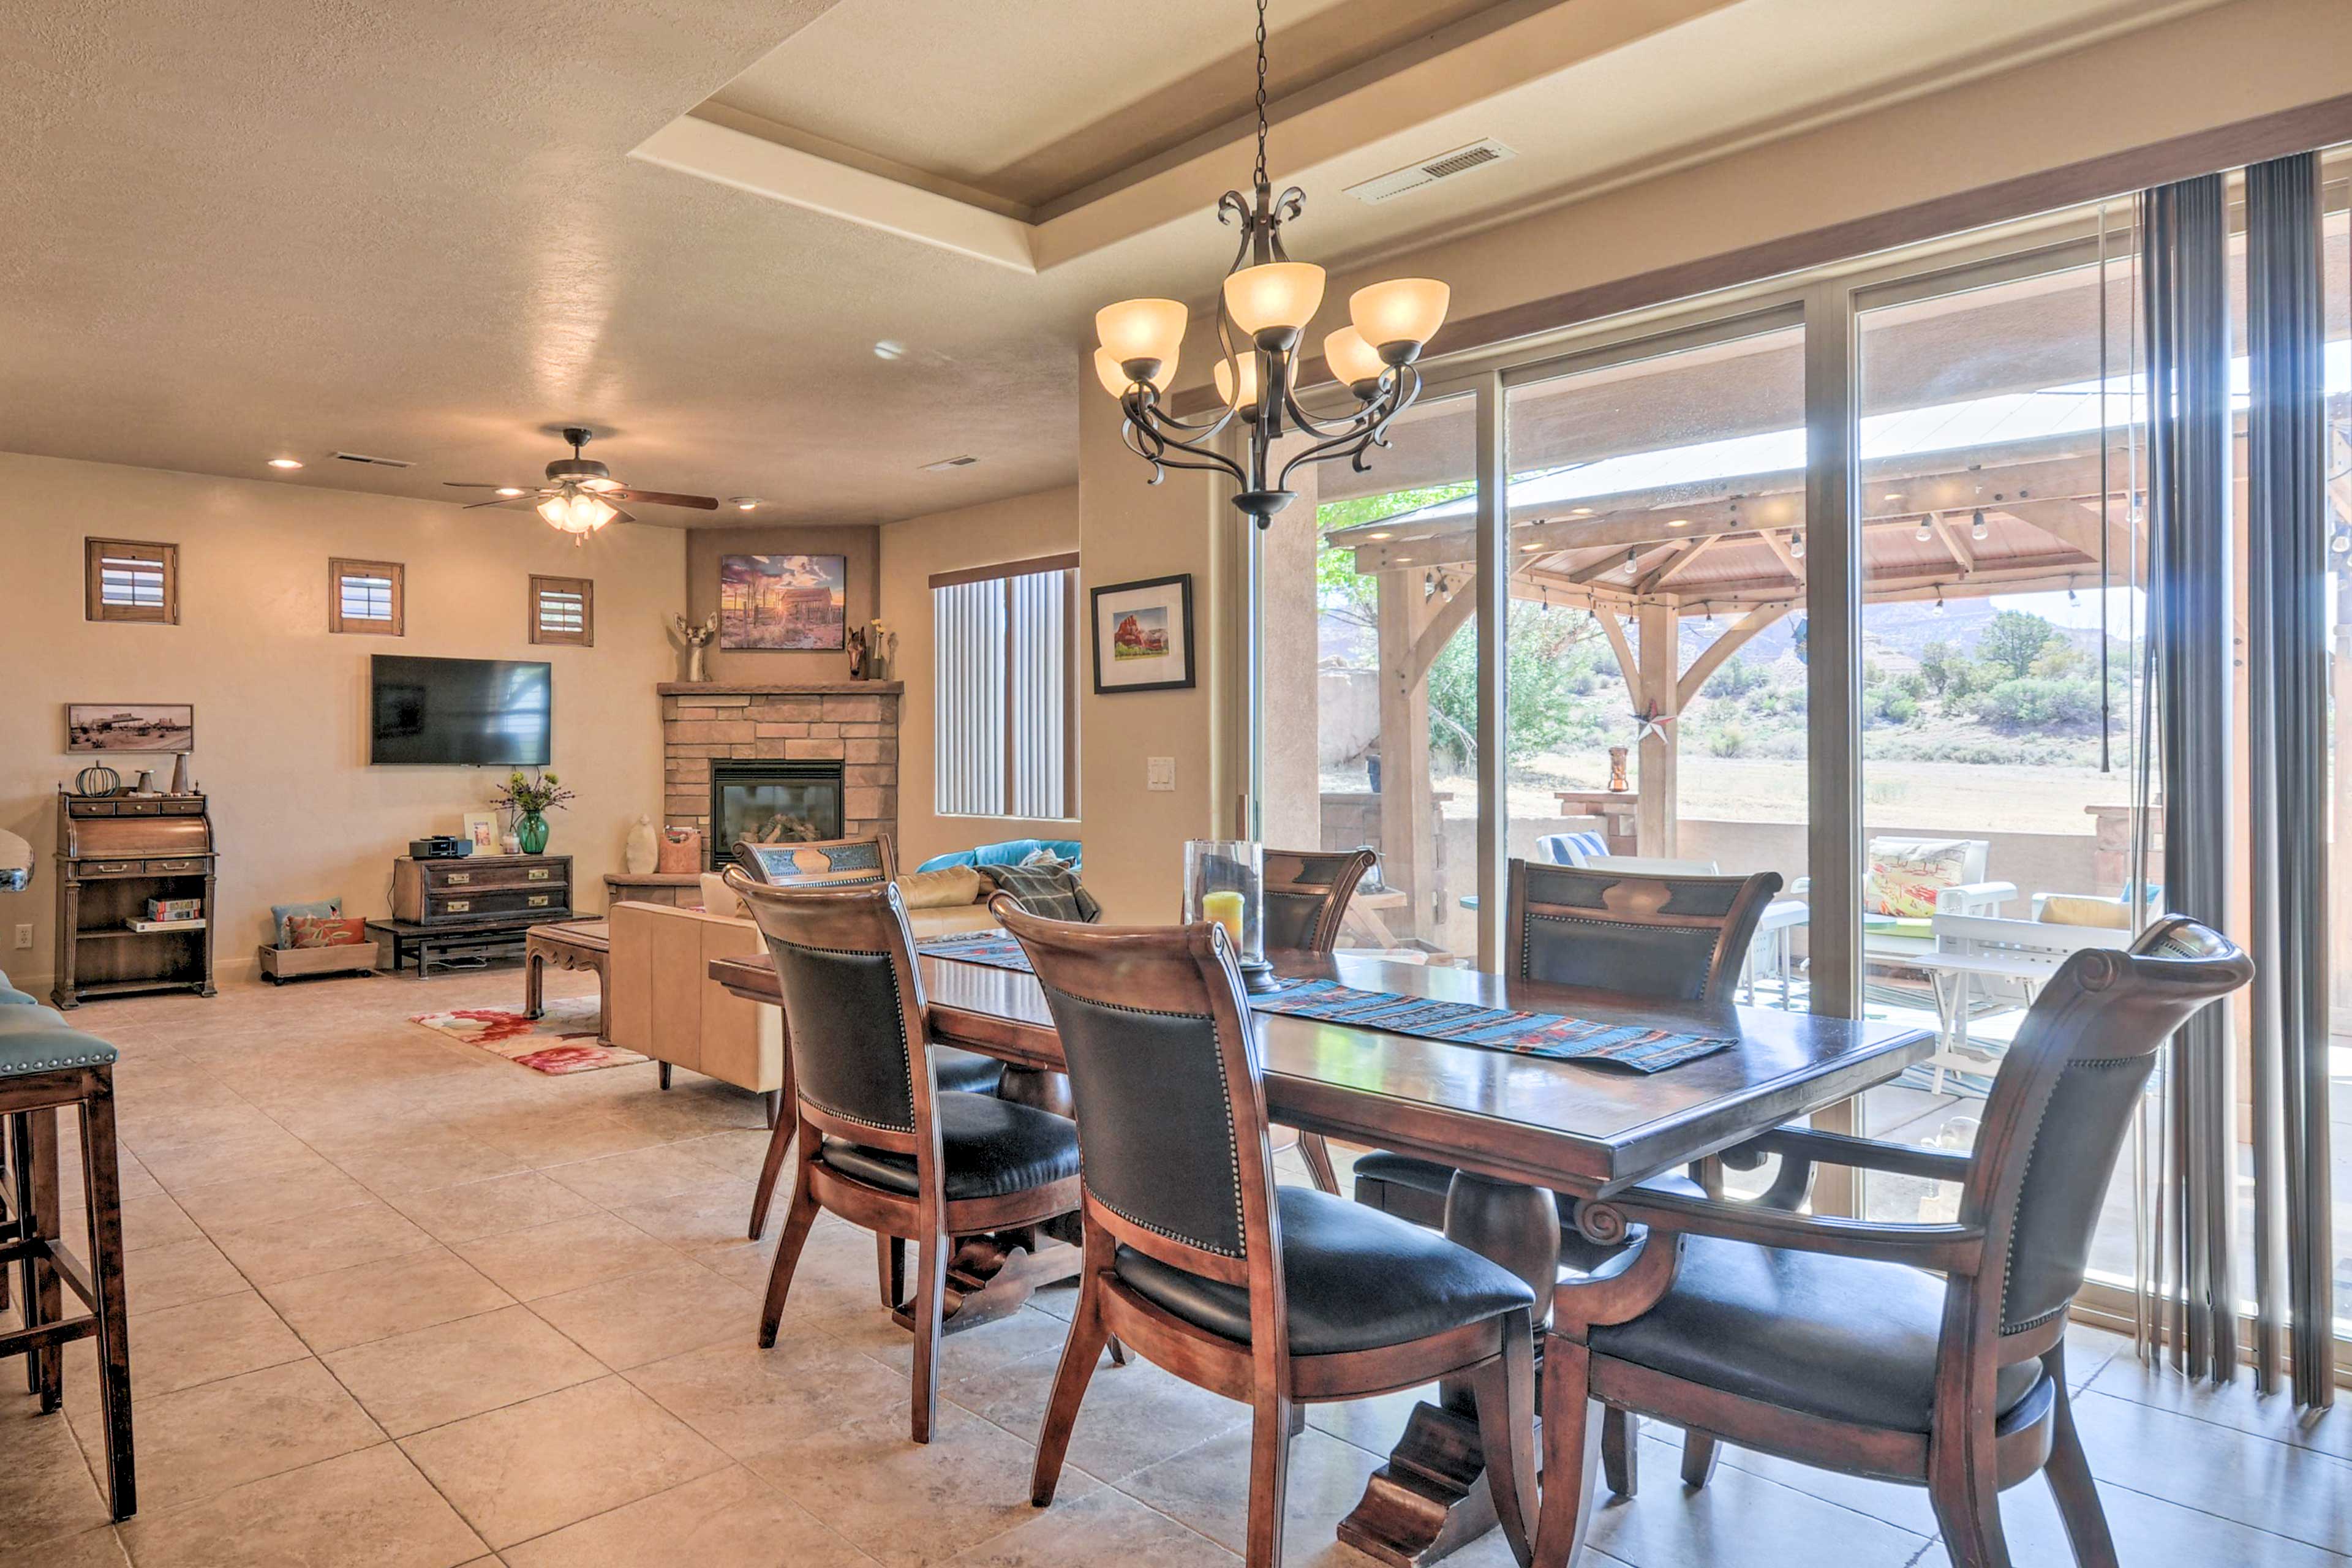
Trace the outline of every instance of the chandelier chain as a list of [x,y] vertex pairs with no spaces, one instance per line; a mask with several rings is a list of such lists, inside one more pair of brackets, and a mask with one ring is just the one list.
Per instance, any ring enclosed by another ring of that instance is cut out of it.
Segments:
[[1266,0],[1257,0],[1257,21],[1255,34],[1256,59],[1256,154],[1254,184],[1262,187],[1267,184],[1266,148],[1268,130],[1267,116],[1267,52]]

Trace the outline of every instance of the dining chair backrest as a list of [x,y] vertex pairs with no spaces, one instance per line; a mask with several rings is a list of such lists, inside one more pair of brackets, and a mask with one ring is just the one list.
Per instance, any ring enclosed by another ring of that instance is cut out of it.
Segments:
[[822,841],[772,844],[740,840],[731,848],[734,859],[753,880],[771,886],[856,886],[895,881],[895,863],[888,837],[877,835]]
[[1778,873],[1763,872],[1743,877],[1665,875],[1551,865],[1514,859],[1509,864],[1509,972],[1517,978],[1670,1001],[1716,1005],[1727,998],[1762,913],[1781,883]]
[[1961,1205],[1961,1221],[1986,1226],[1990,1258],[2003,1258],[2001,1268],[1986,1270],[1998,1288],[1999,1333],[2015,1335],[2049,1323],[2063,1313],[2083,1282],[2093,1237],[2116,1159],[2159,1047],[2199,1009],[2250,983],[2254,969],[2249,957],[2225,936],[2197,921],[2172,915],[2151,925],[2129,950],[2091,949],[2076,952],[2053,974],[2022,1020],[1989,1096]]
[[1334,851],[1287,851],[1268,848],[1264,853],[1264,897],[1262,926],[1265,949],[1328,952],[1336,945],[1349,901],[1376,858],[1370,850]]
[[[830,887],[785,887],[760,884],[737,867],[727,873],[728,884],[744,902],[763,933],[779,980],[797,1091],[804,1114],[824,1130],[863,1143],[898,1149],[929,1126],[932,1068],[925,1045],[924,1003],[910,936],[897,888],[887,881]],[[867,1130],[897,1137],[869,1138]]]
[[1069,1076],[1090,1225],[1100,1215],[1115,1239],[1171,1266],[1233,1284],[1252,1285],[1247,1263],[1272,1251],[1273,1176],[1262,1088],[1242,985],[1223,929],[1211,922],[1168,928],[1112,928],[1054,921],[1027,913],[1001,893],[989,907],[1027,952],[1052,1013]]

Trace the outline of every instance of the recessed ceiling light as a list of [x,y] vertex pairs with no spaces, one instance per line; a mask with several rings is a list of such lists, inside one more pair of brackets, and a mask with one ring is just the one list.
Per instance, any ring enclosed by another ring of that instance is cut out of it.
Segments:
[[502,498],[519,498],[527,492],[520,487],[499,487],[495,493]]
[[1669,520],[1667,526],[1671,528],[1685,528],[1690,526],[1690,521],[1686,517]]
[[891,340],[882,340],[876,342],[872,349],[877,358],[886,361],[897,361],[904,358],[908,351],[903,343]]
[[1392,537],[1391,531],[1384,531],[1370,532],[1365,537],[1373,540],[1385,540]]
[[1578,516],[1589,516],[1593,515],[1593,509],[1587,507],[1579,507],[1571,510],[1571,515]]
[[1410,557],[1400,556],[1396,558],[1399,563],[1411,563],[1413,558]]
[[1544,548],[1540,542],[1532,542],[1522,546],[1523,552],[1536,552]]
[[289,470],[302,468],[304,465],[301,460],[285,457],[268,458],[268,466],[277,468]]
[[749,511],[754,510],[761,502],[761,498],[745,495],[728,498],[728,504],[741,511]]

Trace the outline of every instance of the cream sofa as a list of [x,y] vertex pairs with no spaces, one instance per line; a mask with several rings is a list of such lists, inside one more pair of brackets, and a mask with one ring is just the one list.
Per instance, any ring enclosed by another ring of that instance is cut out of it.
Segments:
[[[748,918],[708,912],[709,908],[740,909],[740,902],[718,877],[705,876],[706,910],[625,901],[612,905],[606,996],[610,1043],[662,1062],[665,1087],[672,1067],[683,1068],[768,1097],[772,1126],[785,1076],[782,1010],[737,996],[709,977],[708,963],[721,957],[761,957],[766,950],[756,924]],[[909,910],[909,925],[917,941],[959,931],[992,929],[996,923],[982,900]]]

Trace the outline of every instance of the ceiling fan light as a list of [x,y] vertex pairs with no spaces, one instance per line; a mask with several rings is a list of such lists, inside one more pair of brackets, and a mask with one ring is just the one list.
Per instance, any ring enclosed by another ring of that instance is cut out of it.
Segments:
[[503,498],[512,499],[519,498],[527,493],[523,489],[517,487],[499,487],[495,493]]
[[1336,380],[1355,391],[1359,396],[1372,396],[1388,366],[1355,327],[1349,325],[1327,335],[1323,342],[1324,357]]
[[1228,275],[1223,283],[1223,298],[1234,321],[1262,348],[1285,350],[1292,346],[1319,307],[1325,287],[1325,270],[1312,263],[1272,262],[1243,268]]
[[578,535],[593,532],[610,522],[617,514],[616,510],[593,494],[574,492],[550,497],[539,503],[536,509],[545,521],[563,532]]
[[1450,303],[1450,287],[1442,281],[1425,279],[1399,279],[1370,286],[1352,294],[1349,302],[1350,320],[1361,337],[1391,364],[1409,363],[1439,331]]
[[1173,367],[1189,319],[1185,305],[1174,300],[1147,298],[1126,300],[1105,308],[1097,313],[1096,323],[1101,346],[1136,380],[1156,380],[1164,366]]

